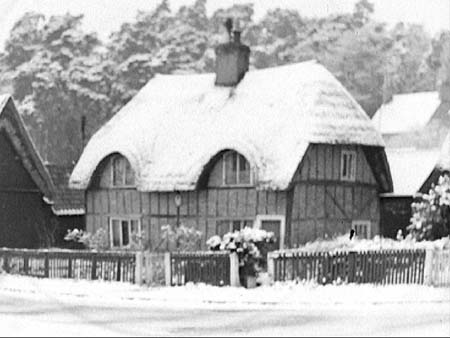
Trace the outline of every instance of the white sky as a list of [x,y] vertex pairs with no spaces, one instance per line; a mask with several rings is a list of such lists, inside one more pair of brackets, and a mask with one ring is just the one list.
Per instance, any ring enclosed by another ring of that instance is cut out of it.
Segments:
[[[161,0],[0,0],[0,48],[2,48],[11,28],[15,21],[27,11],[37,11],[46,15],[63,14],[67,12],[74,14],[84,14],[84,28],[89,31],[96,31],[102,39],[106,39],[112,31],[117,30],[123,22],[132,20],[135,16],[138,9],[147,10],[152,9]],[[393,23],[400,21],[418,23],[423,24],[429,33],[434,34],[443,29],[450,29],[450,0],[370,0],[375,6],[375,16],[378,20]],[[218,8],[227,7],[235,3],[255,2],[255,17],[260,18],[268,8],[278,7],[287,8],[296,8],[303,16],[322,16],[332,13],[352,11],[355,0],[251,0],[208,0],[207,7],[209,15]],[[173,10],[184,4],[192,4],[195,0],[169,0]]]

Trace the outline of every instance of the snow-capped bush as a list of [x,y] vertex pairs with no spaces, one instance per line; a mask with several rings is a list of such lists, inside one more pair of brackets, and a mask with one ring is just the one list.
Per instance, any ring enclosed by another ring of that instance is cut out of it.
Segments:
[[411,224],[408,228],[409,233],[418,240],[429,240],[438,239],[442,237],[450,235],[450,176],[447,173],[439,178],[439,181],[437,185],[433,185],[428,194],[424,194],[419,197],[419,200],[412,203],[413,214],[411,220]]
[[81,230],[77,229],[69,230],[64,238],[67,241],[71,241],[83,244],[87,248],[93,250],[101,251],[105,251],[109,249],[109,238],[106,230],[100,227],[94,234]]
[[267,249],[265,248],[266,244],[272,243],[274,240],[274,233],[263,230],[247,227],[238,231],[230,232],[225,234],[222,238],[215,236],[211,237],[207,242],[208,248],[215,251],[220,250],[225,250],[231,252],[236,252],[238,256],[240,266],[239,271],[242,284],[245,284],[245,278],[248,276],[256,276],[261,271],[263,266],[265,266]]
[[67,241],[79,242],[80,239],[84,234],[83,230],[80,230],[76,228],[72,230],[67,230],[67,234],[65,235],[64,240]]

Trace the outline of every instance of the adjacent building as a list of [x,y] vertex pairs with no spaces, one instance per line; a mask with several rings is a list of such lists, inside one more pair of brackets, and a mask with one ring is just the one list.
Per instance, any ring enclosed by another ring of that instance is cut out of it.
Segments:
[[393,192],[382,194],[381,207],[382,212],[381,219],[382,235],[395,238],[398,230],[406,231],[406,227],[410,224],[411,214],[411,205],[417,193],[428,191],[432,183],[436,183],[444,167],[439,164],[442,160],[442,153],[450,128],[450,98],[436,91],[402,94],[393,96],[392,100],[382,105],[373,118],[374,124],[382,135],[386,146],[386,152],[393,180]]
[[52,232],[50,225],[52,216],[51,206],[54,188],[51,178],[40,157],[28,133],[11,97],[7,95],[0,95],[0,223],[0,247],[15,247],[34,248],[47,245],[51,242]]

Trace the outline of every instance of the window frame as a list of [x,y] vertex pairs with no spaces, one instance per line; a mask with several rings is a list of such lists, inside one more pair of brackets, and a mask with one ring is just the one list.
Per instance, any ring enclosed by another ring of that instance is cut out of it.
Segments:
[[[113,216],[109,218],[109,232],[110,248],[117,248],[122,249],[131,247],[131,235],[132,231],[131,227],[132,225],[132,221],[136,221],[138,229],[138,237],[142,236],[142,225],[140,217],[121,217]],[[119,230],[120,236],[119,240],[120,244],[119,246],[114,246],[114,241],[113,222],[118,220],[119,224]],[[124,221],[128,223],[127,227],[128,231],[129,242],[127,245],[123,245],[123,241],[122,224]],[[142,243],[135,243],[139,245]]]
[[[341,152],[340,175],[340,179],[343,181],[354,182],[356,181],[357,157],[357,152],[354,150],[342,150]],[[353,158],[353,160],[350,168],[348,168],[348,158],[351,157]],[[344,175],[344,166],[346,167],[346,171],[350,173],[349,175]]]
[[[356,237],[360,238],[361,239],[370,239],[372,234],[372,222],[369,220],[353,220],[351,226],[351,227],[355,232]],[[359,232],[359,231],[361,227],[366,227],[366,229],[367,237],[360,237]]]
[[[110,176],[111,184],[110,186],[114,188],[135,188],[136,186],[135,182],[136,180],[135,173],[130,163],[127,158],[121,155],[116,155],[111,158],[111,171]],[[115,161],[119,161],[122,171],[121,184],[117,185],[115,183]],[[126,184],[127,176],[127,163],[128,161],[128,166],[133,176],[133,184]]]
[[250,227],[254,227],[255,226],[254,219],[252,218],[244,218],[246,217],[240,218],[229,218],[225,217],[223,218],[217,218],[215,221],[216,232],[217,236],[219,233],[218,229],[219,229],[218,223],[221,222],[228,222],[228,230],[226,233],[230,232],[234,232],[233,227],[233,222],[235,222],[239,221],[240,223],[240,230],[241,230],[246,226],[242,226],[244,222],[248,222],[251,223]]
[[[223,153],[221,158],[222,160],[222,186],[227,187],[249,187],[253,186],[253,176],[252,169],[250,163],[245,156],[234,150],[230,150]],[[236,155],[236,160],[236,183],[230,184],[226,182],[227,174],[227,165],[226,158],[231,155]],[[242,157],[246,162],[248,166],[249,176],[249,183],[239,183],[240,171],[240,157]]]

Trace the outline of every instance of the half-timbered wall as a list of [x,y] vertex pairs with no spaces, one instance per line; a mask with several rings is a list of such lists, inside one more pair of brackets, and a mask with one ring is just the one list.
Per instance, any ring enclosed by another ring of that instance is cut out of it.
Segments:
[[[292,186],[287,195],[292,196],[292,205],[289,205],[288,215],[287,236],[291,241],[288,245],[295,246],[312,240],[350,232],[352,220],[366,220],[371,222],[371,236],[379,233],[379,221],[380,215],[379,206],[378,187],[371,169],[368,164],[361,148],[357,146],[314,144],[309,147],[300,166],[294,177]],[[355,151],[357,155],[355,181],[342,181],[341,176],[341,150],[348,150]]]
[[[180,223],[194,227],[203,233],[202,244],[217,232],[216,221],[225,220],[249,220],[254,221],[257,215],[286,215],[286,193],[282,191],[261,191],[252,186],[232,187],[224,187],[219,184],[222,174],[222,162],[220,156],[217,162],[210,171],[208,181],[208,186],[193,191],[181,192]],[[112,188],[109,181],[111,168],[110,163],[106,160],[99,165],[100,173],[94,174],[93,181],[86,195],[86,229],[90,232],[94,232],[101,227],[108,229],[109,219],[113,217],[135,217],[140,219],[143,229],[152,249],[156,249],[161,240],[161,226],[168,224],[176,225],[177,209],[175,203],[175,192],[140,192],[135,189],[125,188]]]
[[[252,186],[227,187],[222,185],[223,170],[222,157],[218,157],[216,163],[210,167],[205,186],[189,192],[181,192],[180,222],[188,226],[193,226],[203,233],[203,244],[210,237],[217,233],[217,222],[221,220],[245,220],[254,221],[258,215],[280,215],[286,217],[285,241],[286,246],[296,246],[319,237],[326,237],[349,232],[353,220],[370,221],[370,236],[379,234],[380,211],[377,182],[361,148],[357,146],[327,145],[316,144],[309,147],[287,191],[259,190]],[[169,224],[176,225],[177,209],[175,202],[175,192],[140,192],[132,188],[112,188],[109,181],[111,176],[110,165],[107,161],[99,165],[100,172],[93,176],[94,181],[87,193],[86,218],[87,230],[92,232],[101,227],[107,228],[111,217],[126,217],[139,218],[151,247],[156,249],[161,240],[161,226]],[[355,181],[342,181],[341,176],[341,153],[344,149],[356,152]]]

